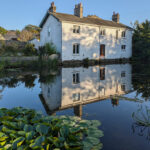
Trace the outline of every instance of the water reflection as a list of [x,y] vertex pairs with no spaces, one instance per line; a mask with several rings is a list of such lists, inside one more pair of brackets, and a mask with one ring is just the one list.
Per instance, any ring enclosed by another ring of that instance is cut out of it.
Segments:
[[[117,65],[95,66],[94,66],[87,68],[80,67],[76,68],[62,68],[61,73],[61,75],[60,75],[55,78],[55,82],[51,83],[41,83],[41,87],[42,91],[41,90],[40,98],[45,107],[45,108],[49,114],[52,114],[58,111],[70,108],[74,108],[74,114],[81,117],[82,115],[82,105],[95,102],[97,101],[101,101],[109,98],[113,96],[114,95],[122,95],[127,93],[131,91],[132,87],[131,65],[129,64],[115,64]],[[113,106],[115,106],[119,104],[119,100],[116,100],[112,99],[111,102]]]
[[134,123],[132,125],[132,129],[133,133],[137,133],[139,136],[144,136],[146,139],[150,141],[150,108],[147,106],[140,105],[137,111],[133,113],[132,118],[134,119]]

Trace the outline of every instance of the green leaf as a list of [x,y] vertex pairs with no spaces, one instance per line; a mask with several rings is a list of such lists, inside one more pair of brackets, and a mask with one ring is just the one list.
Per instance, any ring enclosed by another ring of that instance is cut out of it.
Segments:
[[34,137],[35,133],[36,132],[32,131],[27,133],[26,134],[26,139],[29,141]]
[[36,148],[42,145],[42,144],[45,140],[45,136],[38,136],[40,137],[36,138],[35,142],[31,144],[30,145],[31,148]]
[[12,144],[12,148],[15,149],[22,145],[23,141],[24,143],[25,138],[24,137],[20,137],[16,139],[15,139]]
[[27,132],[33,131],[33,126],[31,125],[25,125],[24,127],[24,131]]
[[26,132],[24,131],[19,131],[16,133],[22,136],[25,136],[26,134]]
[[42,135],[46,135],[48,132],[50,128],[50,127],[43,125],[37,125],[36,127],[36,131],[40,133]]
[[6,134],[2,132],[0,132],[0,138],[6,136]]

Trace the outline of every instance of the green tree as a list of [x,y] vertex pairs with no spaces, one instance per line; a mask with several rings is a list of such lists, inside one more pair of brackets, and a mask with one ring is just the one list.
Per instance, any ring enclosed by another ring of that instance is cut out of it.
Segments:
[[0,25],[0,34],[5,35],[8,31],[2,27]]
[[135,22],[134,27],[133,42],[133,58],[137,59],[146,60],[144,61],[150,60],[150,21],[146,20],[146,21],[140,24],[139,25],[138,21]]

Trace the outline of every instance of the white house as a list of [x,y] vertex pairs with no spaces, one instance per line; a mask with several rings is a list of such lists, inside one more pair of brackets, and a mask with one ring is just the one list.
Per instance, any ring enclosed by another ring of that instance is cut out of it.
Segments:
[[[57,76],[55,82],[49,84],[41,83],[42,94],[43,98],[42,100],[48,110],[49,111],[54,112],[52,111],[57,111],[69,108],[81,108],[81,106],[90,103],[98,101],[111,99],[111,96],[116,95],[123,95],[131,91],[132,89],[132,74],[131,76],[132,69],[130,64],[116,64],[114,65],[98,66],[94,66],[87,68],[80,67],[72,68],[62,68],[61,75]],[[76,107],[76,106],[80,106],[80,107]]]
[[40,40],[36,38],[33,39],[28,42],[32,44],[33,44],[36,49],[38,49],[40,46]]
[[129,27],[119,22],[120,18],[120,14],[113,13],[112,17],[112,21],[104,20],[94,15],[83,17],[83,7],[81,3],[75,6],[74,15],[61,13],[56,13],[56,7],[53,2],[50,7],[43,19],[40,25],[41,29],[40,37],[41,41],[41,47],[46,43],[53,42],[57,48],[58,51],[60,52],[62,61],[75,60],[82,60],[86,58],[99,60],[100,59],[111,59],[130,58],[132,55],[132,28]]

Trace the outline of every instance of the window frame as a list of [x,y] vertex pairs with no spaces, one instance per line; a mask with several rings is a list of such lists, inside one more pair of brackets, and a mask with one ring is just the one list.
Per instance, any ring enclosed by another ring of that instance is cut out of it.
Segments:
[[122,51],[126,51],[126,45],[121,45],[121,49]]
[[126,38],[126,31],[122,31],[121,37],[124,38]]
[[100,32],[100,36],[106,36],[106,29],[101,29]]
[[74,72],[72,76],[72,80],[73,84],[79,84],[80,82],[80,73],[78,72]]
[[72,50],[73,54],[74,55],[80,55],[80,44],[78,43],[74,43],[73,46],[73,52]]
[[73,102],[80,101],[80,96],[81,98],[80,93],[73,93],[72,96]]
[[73,33],[76,34],[80,34],[80,28],[81,30],[80,26],[76,25],[73,25]]

